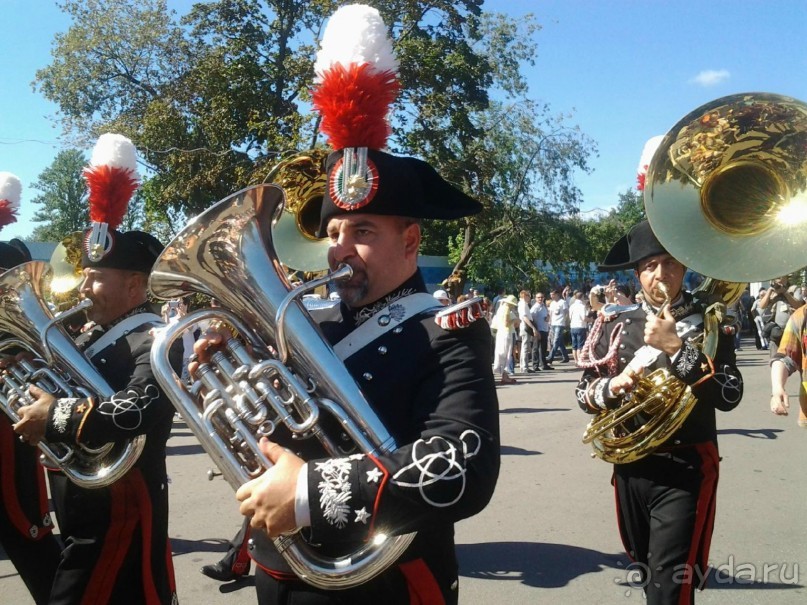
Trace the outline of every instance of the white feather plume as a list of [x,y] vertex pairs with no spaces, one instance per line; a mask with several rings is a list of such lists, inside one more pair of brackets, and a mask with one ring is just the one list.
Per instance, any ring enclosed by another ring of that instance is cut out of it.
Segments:
[[637,174],[642,175],[647,173],[649,165],[652,160],[655,153],[659,147],[664,137],[662,134],[651,138],[645,143],[637,169]]
[[132,141],[123,135],[110,133],[105,133],[99,137],[93,150],[90,162],[90,166],[107,166],[124,169],[129,169],[135,174],[137,170],[137,162],[136,149]]
[[339,8],[331,17],[325,29],[314,67],[317,81],[322,78],[323,73],[336,64],[347,67],[351,64],[361,65],[367,63],[374,65],[378,72],[389,71],[398,73],[398,62],[394,56],[391,41],[388,37],[386,27],[377,9],[366,5],[354,4]]
[[19,207],[21,197],[22,187],[20,179],[15,175],[9,172],[0,172],[0,200],[8,200],[10,208],[18,209]]

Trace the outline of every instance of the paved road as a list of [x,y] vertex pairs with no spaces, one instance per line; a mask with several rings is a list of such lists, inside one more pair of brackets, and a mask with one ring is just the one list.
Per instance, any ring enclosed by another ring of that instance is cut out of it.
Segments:
[[[630,583],[615,524],[609,465],[590,457],[588,448],[579,443],[587,417],[577,408],[572,391],[580,372],[568,364],[558,364],[555,371],[523,377],[518,384],[499,388],[503,448],[502,473],[494,499],[483,513],[456,526],[461,569],[461,604],[568,604],[616,605],[643,602],[641,590]],[[769,383],[766,352],[753,351],[753,343],[745,343],[738,360],[746,381],[745,399],[736,411],[718,415],[722,458],[717,517],[710,560],[721,572],[698,598],[699,603],[722,605],[801,605],[807,601],[807,524],[801,520],[807,489],[800,463],[807,460],[807,430],[797,428],[795,417],[777,418],[768,412]],[[255,604],[252,579],[221,585],[198,574],[200,565],[217,561],[226,539],[234,534],[240,523],[231,489],[220,479],[208,483],[205,476],[209,461],[185,426],[178,422],[169,444],[169,471],[172,479],[170,525],[180,602],[198,605]],[[14,570],[0,550],[0,603],[28,605],[31,601]],[[795,394],[796,378],[791,378],[790,392]]]

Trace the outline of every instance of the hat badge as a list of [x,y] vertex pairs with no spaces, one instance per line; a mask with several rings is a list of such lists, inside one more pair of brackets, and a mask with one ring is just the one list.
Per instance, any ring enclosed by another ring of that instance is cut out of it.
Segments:
[[331,172],[329,185],[331,197],[335,204],[342,209],[352,211],[367,205],[375,197],[378,187],[378,171],[374,163],[367,156],[367,148],[345,148],[343,154]]

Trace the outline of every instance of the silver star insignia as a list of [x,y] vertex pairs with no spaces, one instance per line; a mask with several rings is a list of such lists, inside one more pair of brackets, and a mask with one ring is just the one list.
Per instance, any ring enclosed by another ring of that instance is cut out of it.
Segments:
[[362,524],[366,524],[371,515],[367,512],[365,506],[364,508],[355,511],[356,517],[355,522],[361,522]]
[[379,479],[383,474],[378,468],[374,468],[367,472],[367,481],[371,483],[377,483]]

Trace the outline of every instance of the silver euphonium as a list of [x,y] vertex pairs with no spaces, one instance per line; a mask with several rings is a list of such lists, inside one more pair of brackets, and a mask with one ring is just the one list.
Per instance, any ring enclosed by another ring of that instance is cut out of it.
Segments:
[[[77,307],[54,318],[45,300],[44,293],[51,277],[51,265],[41,261],[32,261],[17,266],[0,275],[0,352],[10,355],[23,354],[9,359],[0,373],[0,406],[13,422],[19,422],[18,408],[34,403],[27,388],[33,384],[59,398],[110,397],[115,392],[88,359],[78,348],[60,323],[91,305],[91,301],[85,301]],[[130,440],[104,444],[96,448],[75,444],[39,442],[38,446],[46,459],[44,463],[59,467],[72,482],[86,488],[100,488],[111,484],[128,471],[138,459],[145,443],[145,435]]]
[[[325,434],[317,418],[329,413],[352,440],[357,451],[378,456],[396,450],[396,443],[298,299],[306,292],[327,282],[351,276],[349,267],[293,290],[275,251],[272,238],[272,223],[281,217],[285,201],[285,191],[276,185],[258,185],[234,193],[192,220],[164,250],[150,276],[150,290],[155,297],[168,300],[197,292],[217,299],[223,307],[195,311],[163,331],[152,350],[152,364],[157,380],[234,490],[272,466],[257,445],[261,436],[271,436],[277,426],[285,426],[295,439],[317,438],[330,457],[347,456],[338,436]],[[324,556],[298,532],[276,538],[273,543],[298,577],[317,588],[342,589],[367,582],[397,560],[414,538],[414,534],[391,536],[379,531],[358,550],[341,557]],[[226,349],[213,354],[210,363],[201,365],[194,383],[182,381],[169,364],[169,351],[175,340],[204,321],[216,320],[231,327],[237,336],[228,341]]]

